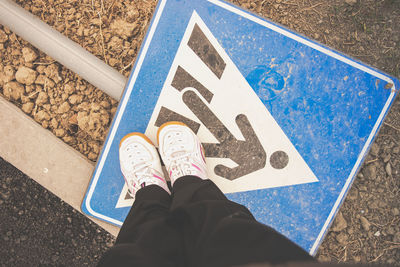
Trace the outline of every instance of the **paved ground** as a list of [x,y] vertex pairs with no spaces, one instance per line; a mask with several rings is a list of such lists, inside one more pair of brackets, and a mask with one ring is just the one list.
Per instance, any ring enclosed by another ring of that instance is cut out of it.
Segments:
[[37,266],[41,265],[60,266],[94,266],[102,254],[113,242],[112,236],[48,191],[8,163],[0,157],[0,213],[3,217],[0,221],[0,266]]

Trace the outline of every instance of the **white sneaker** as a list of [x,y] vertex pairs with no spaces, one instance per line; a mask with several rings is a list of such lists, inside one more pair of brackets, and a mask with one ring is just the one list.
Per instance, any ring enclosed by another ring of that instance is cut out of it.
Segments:
[[181,122],[172,121],[164,124],[160,127],[157,134],[157,138],[159,146],[159,152],[167,170],[172,184],[179,178],[186,175],[191,175],[199,177],[203,179],[208,179],[205,160],[204,150],[198,138],[190,128]]
[[120,166],[127,185],[129,194],[134,198],[137,191],[146,186],[153,184],[160,186],[170,194],[170,191],[165,180],[161,165],[159,156],[156,149],[150,140],[144,135],[140,133],[131,133],[123,137],[120,142],[119,151]]

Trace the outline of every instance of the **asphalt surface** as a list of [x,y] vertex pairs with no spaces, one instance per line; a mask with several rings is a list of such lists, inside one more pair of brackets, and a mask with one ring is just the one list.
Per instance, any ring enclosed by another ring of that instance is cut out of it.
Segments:
[[0,212],[1,216],[0,225],[0,266],[95,266],[102,254],[113,244],[113,237],[87,218],[7,162],[0,158]]

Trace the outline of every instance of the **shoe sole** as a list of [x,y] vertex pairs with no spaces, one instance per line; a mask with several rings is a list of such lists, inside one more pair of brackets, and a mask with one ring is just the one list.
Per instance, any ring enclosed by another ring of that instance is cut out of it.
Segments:
[[121,148],[123,142],[127,140],[130,137],[134,136],[138,136],[142,138],[146,141],[151,145],[154,146],[154,145],[150,139],[142,133],[136,132],[132,132],[134,133],[130,133],[124,136],[121,140],[119,144],[119,148]]

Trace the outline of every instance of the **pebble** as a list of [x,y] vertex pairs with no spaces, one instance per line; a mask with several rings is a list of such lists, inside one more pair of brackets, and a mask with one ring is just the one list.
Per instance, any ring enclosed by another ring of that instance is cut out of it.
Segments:
[[384,158],[383,160],[385,164],[386,163],[389,162],[390,158],[391,160],[391,155],[389,154],[387,154]]
[[392,209],[392,213],[395,217],[396,216],[400,215],[400,213],[399,209],[395,207],[395,208]]
[[45,75],[54,81],[56,83],[60,82],[62,79],[59,74],[59,69],[57,65],[55,64],[50,64],[49,67],[48,65],[44,71]]
[[371,146],[370,153],[375,156],[378,156],[380,149],[381,148],[377,145],[379,144],[373,143]]
[[339,243],[343,245],[347,243],[348,239],[348,235],[343,232],[339,234],[336,237],[336,239]]
[[42,110],[38,111],[34,116],[35,120],[39,121],[40,122],[44,121],[45,120],[50,120],[50,116],[49,115],[46,111]]
[[68,102],[66,102],[62,103],[59,107],[58,106],[57,113],[59,113],[59,114],[68,112],[70,110],[70,106]]
[[56,118],[53,118],[50,123],[53,129],[57,129],[58,127],[58,122]]
[[43,92],[39,92],[38,96],[35,103],[37,104],[35,105],[41,105],[45,104],[48,100],[48,95],[46,93],[42,91]]
[[335,223],[332,229],[332,231],[339,232],[347,228],[347,223],[343,216],[342,212],[338,212],[338,213],[335,219]]
[[54,132],[57,137],[63,137],[65,134],[65,130],[61,128],[57,129],[54,131]]
[[8,98],[8,99],[19,100],[24,93],[25,89],[24,90],[24,86],[17,82],[9,82],[4,85],[3,92],[4,96]]
[[137,23],[130,23],[121,19],[116,19],[111,23],[110,28],[113,33],[115,33],[121,37],[121,38],[126,39],[132,35],[137,29],[138,27]]
[[22,109],[25,113],[30,114],[32,112],[34,105],[34,103],[32,102],[28,102],[22,105]]
[[376,179],[377,175],[377,170],[375,165],[373,164],[371,164],[367,166],[364,173],[365,173],[366,176],[372,179]]
[[78,104],[82,101],[83,97],[80,95],[75,94],[71,95],[68,99],[69,103],[73,104],[71,105]]
[[390,176],[392,176],[392,171],[391,164],[389,163],[387,163],[385,169],[386,173]]
[[22,53],[24,60],[26,63],[33,62],[38,56],[34,50],[28,47],[24,47],[22,50]]
[[22,67],[19,67],[15,75],[17,81],[23,84],[29,85],[34,83],[36,79],[37,75],[37,73],[35,70],[28,68],[24,66],[20,66]]
[[13,66],[8,65],[4,67],[3,72],[2,79],[4,83],[10,82],[11,81],[15,79],[15,70]]
[[0,30],[0,43],[4,43],[8,40],[8,36],[1,28]]
[[370,223],[369,222],[365,217],[361,216],[360,218],[361,224],[363,228],[365,231],[369,231],[370,227]]
[[357,2],[357,0],[345,0],[345,1],[347,4],[352,6],[356,4]]

